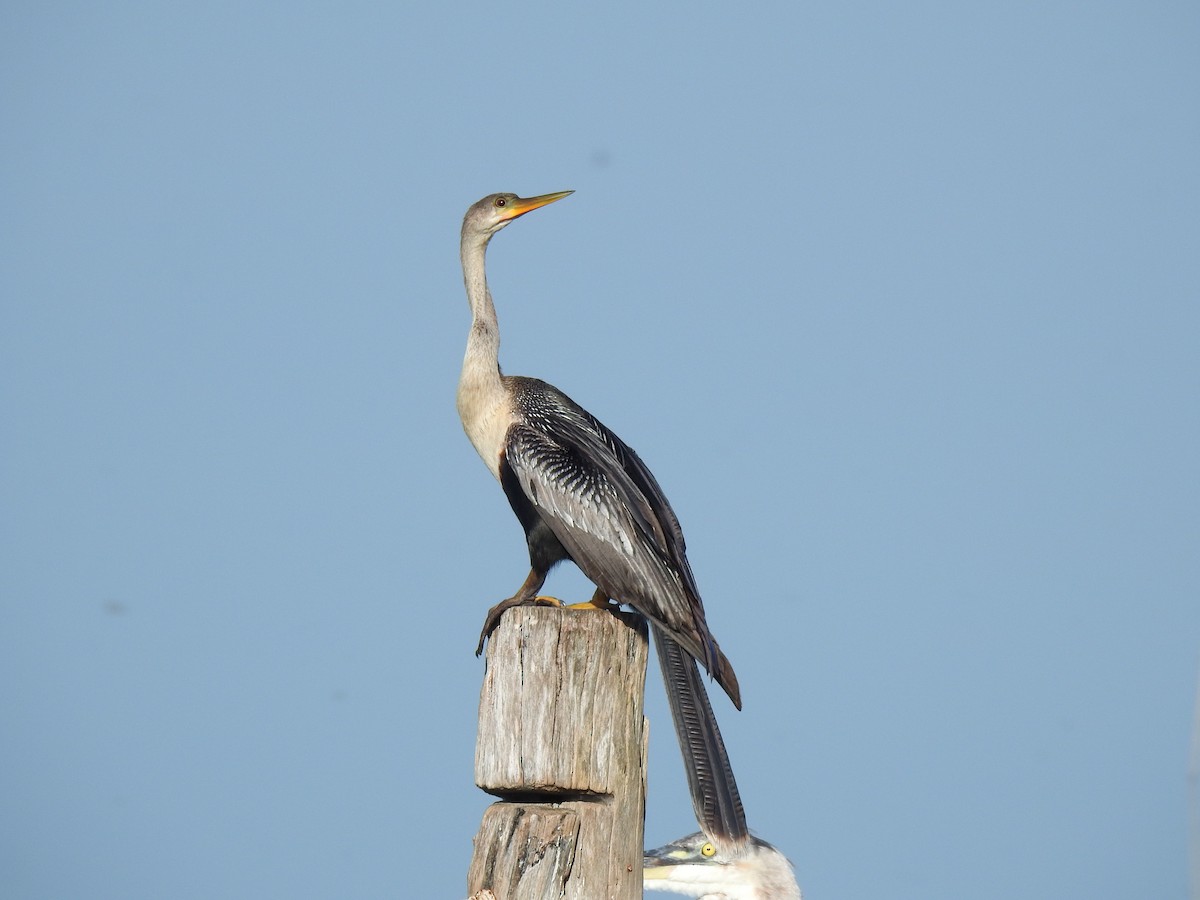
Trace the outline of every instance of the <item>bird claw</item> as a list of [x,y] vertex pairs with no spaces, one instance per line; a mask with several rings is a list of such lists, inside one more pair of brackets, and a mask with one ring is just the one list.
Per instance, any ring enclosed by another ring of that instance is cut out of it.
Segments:
[[513,607],[524,605],[542,605],[563,608],[564,604],[555,597],[540,595],[528,598],[516,596],[502,601],[491,608],[488,613],[484,623],[476,650],[476,656],[481,655],[485,644],[487,640],[498,625],[504,612]]

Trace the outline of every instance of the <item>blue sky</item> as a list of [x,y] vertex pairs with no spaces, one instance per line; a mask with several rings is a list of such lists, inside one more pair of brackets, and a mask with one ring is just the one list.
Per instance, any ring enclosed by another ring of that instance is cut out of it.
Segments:
[[[14,898],[459,897],[485,797],[471,783],[475,712],[483,664],[471,654],[485,609],[519,585],[527,565],[520,526],[459,428],[453,398],[468,320],[457,256],[458,225],[469,203],[492,191],[577,193],[515,224],[494,241],[489,260],[507,371],[549,379],[608,423],[651,464],[681,517],[712,626],[742,680],[744,712],[714,697],[753,828],[792,857],[807,898],[1187,897],[1189,837],[1186,774],[1200,660],[1200,56],[1200,10],[1185,3],[719,5],[614,3],[602,5],[150,4],[9,4],[0,36],[0,394],[2,405],[0,628],[0,894]],[[649,845],[695,830],[660,686],[652,677]],[[582,577],[563,570],[547,586],[570,600],[588,596]]]

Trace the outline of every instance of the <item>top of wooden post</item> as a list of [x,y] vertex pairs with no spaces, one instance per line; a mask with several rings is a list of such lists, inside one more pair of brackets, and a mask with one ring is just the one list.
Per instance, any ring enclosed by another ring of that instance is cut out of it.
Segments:
[[645,621],[637,614],[595,610],[573,610],[542,606],[522,606],[507,611],[487,644],[487,669],[481,694],[475,765],[476,785],[494,795],[609,795],[626,782],[630,765],[640,766],[640,753],[630,759],[628,747],[642,744],[645,673],[648,653]]

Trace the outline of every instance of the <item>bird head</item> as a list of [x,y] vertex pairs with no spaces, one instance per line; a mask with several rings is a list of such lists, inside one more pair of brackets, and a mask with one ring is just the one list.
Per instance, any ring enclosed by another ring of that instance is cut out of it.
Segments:
[[654,850],[645,852],[643,863],[643,883],[646,890],[673,892],[702,900],[799,900],[800,894],[791,866],[786,857],[770,844],[752,836],[746,847],[733,856],[722,853],[703,833],[695,833]]
[[488,195],[472,205],[465,216],[463,224],[463,238],[470,236],[486,242],[498,231],[517,218],[529,212],[568,196],[574,191],[563,191],[529,198],[522,198],[512,193],[499,193]]

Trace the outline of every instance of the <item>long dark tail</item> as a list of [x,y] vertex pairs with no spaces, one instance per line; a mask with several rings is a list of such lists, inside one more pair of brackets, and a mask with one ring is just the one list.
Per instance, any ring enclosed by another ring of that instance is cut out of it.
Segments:
[[733,772],[697,663],[680,645],[652,622],[651,627],[678,740],[683,757],[696,817],[702,829],[722,852],[735,852],[743,847],[749,836],[745,815]]

